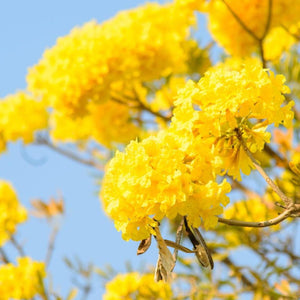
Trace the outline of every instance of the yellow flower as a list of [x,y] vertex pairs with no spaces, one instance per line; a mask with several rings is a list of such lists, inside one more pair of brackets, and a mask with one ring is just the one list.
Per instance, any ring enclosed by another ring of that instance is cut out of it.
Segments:
[[162,86],[162,88],[155,93],[155,95],[154,99],[151,104],[151,106],[154,111],[165,110],[171,109],[173,105],[176,98],[176,97],[178,90],[184,87],[186,82],[185,78],[181,77],[171,77],[169,81],[168,81],[166,85]]
[[25,144],[30,143],[34,140],[34,134],[36,130],[46,129],[48,122],[48,114],[44,103],[37,101],[29,95],[23,92],[20,92],[6,97],[0,101],[0,150],[4,150],[7,142],[14,141],[22,139]]
[[0,266],[0,300],[8,300],[13,299],[18,300],[27,299],[31,299],[42,291],[41,282],[46,275],[45,267],[44,263],[32,261],[30,257],[25,257],[17,259],[19,265],[15,266],[11,263]]
[[282,53],[289,50],[292,45],[296,43],[297,40],[289,33],[283,28],[279,26],[272,29],[264,41],[263,48],[264,46],[264,51],[265,59],[270,60],[277,60],[281,57]]
[[[244,56],[248,55],[258,48],[258,40],[256,39],[243,28],[222,0],[211,0],[208,5],[209,23],[209,29],[212,35],[220,45],[224,47],[226,51],[233,55]],[[241,1],[231,0],[226,0],[226,2],[231,9],[245,25],[258,39],[263,37],[266,27],[269,11],[268,0],[245,0]],[[300,12],[300,4],[299,0],[274,0],[272,3],[272,8],[270,29],[282,25],[288,26],[298,21]]]
[[139,143],[132,141],[126,148],[124,153],[118,152],[108,165],[102,187],[101,196],[106,213],[114,220],[116,228],[121,231],[124,239],[141,240],[156,232],[152,228],[158,225],[153,219],[160,220],[166,217],[171,219],[178,215],[187,216],[191,225],[199,227],[202,222],[206,228],[216,225],[216,215],[222,212],[222,205],[228,204],[228,198],[224,195],[230,191],[230,186],[225,180],[221,185],[214,182],[214,170],[210,161],[211,155],[208,147],[204,144],[196,144],[200,150],[198,156],[193,156],[193,151],[186,152],[185,145],[185,139],[180,138],[168,131],[162,131],[156,137],[151,136]]
[[50,117],[51,130],[50,132],[53,139],[57,141],[70,141],[74,142],[87,141],[93,139],[106,147],[111,148],[116,144],[121,143],[127,143],[138,136],[139,130],[137,126],[131,119],[131,112],[127,106],[111,101],[106,101],[100,104],[90,105],[89,114],[81,117],[74,118],[65,115],[59,111],[55,111]]
[[269,125],[273,124],[277,126],[281,124],[287,127],[292,126],[293,114],[291,108],[294,104],[293,100],[284,106],[285,99],[282,94],[289,92],[288,87],[284,85],[285,79],[282,75],[275,75],[270,71],[264,70],[256,60],[252,59],[243,60],[239,59],[231,59],[223,63],[211,68],[205,74],[198,83],[190,81],[186,84],[185,88],[180,90],[175,106],[174,115],[170,129],[180,136],[186,136],[186,148],[204,139],[211,144],[211,150],[215,156],[214,164],[222,174],[226,171],[235,178],[241,179],[240,170],[245,174],[249,174],[253,166],[244,149],[245,144],[252,153],[262,150],[265,143],[270,141],[270,134],[266,131]]
[[121,12],[109,21],[99,24],[94,21],[86,23],[83,27],[74,28],[69,35],[59,38],[53,48],[46,50],[41,60],[37,65],[30,69],[27,77],[28,88],[34,95],[41,97],[57,110],[68,116],[81,116],[87,113],[88,103],[98,103],[108,99],[111,95],[114,83],[119,82],[134,83],[154,80],[171,74],[185,71],[187,56],[185,52],[185,45],[189,40],[189,27],[195,23],[195,18],[186,11],[173,4],[160,5],[155,3],[150,3],[138,8]]
[[121,299],[126,300],[148,300],[146,299],[171,300],[172,298],[172,293],[170,285],[162,281],[156,282],[154,281],[153,274],[149,274],[141,275],[135,272],[131,273],[118,275],[111,281],[106,284],[106,292],[103,297],[104,300],[117,300]]
[[20,205],[16,194],[12,186],[6,181],[0,180],[0,246],[2,246],[6,241],[10,239],[10,236],[16,232],[16,226],[20,223],[26,221],[27,217],[27,212],[24,207]]

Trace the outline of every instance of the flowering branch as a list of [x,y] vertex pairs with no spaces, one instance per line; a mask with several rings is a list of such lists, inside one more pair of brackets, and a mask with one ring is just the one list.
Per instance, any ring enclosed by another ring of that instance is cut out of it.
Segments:
[[125,105],[131,107],[129,108],[141,109],[146,111],[150,113],[155,116],[160,118],[167,122],[171,120],[171,114],[170,116],[166,116],[162,114],[157,111],[151,110],[153,109],[141,101],[140,97],[138,95],[134,89],[135,96],[134,98],[126,95],[122,95],[129,100],[136,102],[137,102],[137,105],[133,106],[129,106],[130,105],[126,102],[116,97],[112,96],[111,99],[112,100],[120,104]]
[[266,36],[270,28],[271,21],[272,17],[272,12],[273,0],[269,0],[268,3],[268,13],[266,25],[265,30],[261,38],[260,37],[261,42]]
[[259,228],[272,226],[278,224],[283,221],[289,217],[291,217],[292,214],[300,211],[300,207],[295,207],[295,205],[293,205],[293,206],[286,210],[275,218],[266,221],[256,222],[250,222],[237,220],[229,219],[218,217],[218,222],[232,226],[247,227],[255,227]]
[[285,195],[280,189],[274,182],[266,173],[253,156],[249,149],[248,148],[245,144],[243,140],[239,135],[238,137],[243,146],[243,148],[246,153],[252,162],[256,169],[262,176],[275,193],[278,195],[285,204],[287,208],[290,208],[292,205],[293,204],[293,200]]
[[25,256],[25,253],[22,247],[18,242],[13,235],[10,238],[10,240],[13,245],[17,250],[18,251],[20,256],[23,257]]
[[236,20],[246,32],[250,35],[256,40],[257,40],[261,59],[262,61],[263,68],[266,68],[266,60],[264,55],[263,42],[263,41],[267,34],[270,28],[272,12],[272,7],[273,1],[271,0],[268,1],[268,14],[267,18],[266,25],[263,35],[260,37],[257,36],[240,18],[233,10],[228,4],[225,0],[222,0],[230,12]]
[[101,171],[103,171],[103,166],[100,165],[95,162],[96,161],[85,159],[80,157],[74,153],[65,149],[63,149],[54,145],[47,137],[44,137],[40,135],[38,135],[34,144],[38,145],[42,145],[46,146],[51,149],[58,153],[71,159],[78,162],[86,165],[90,167],[93,167]]
[[47,251],[45,261],[45,265],[48,266],[49,266],[50,261],[53,253],[55,241],[58,233],[59,229],[58,227],[54,227],[51,233],[51,237],[50,235]]
[[3,248],[1,246],[0,249],[0,253],[2,262],[6,263],[6,264],[10,262],[8,257]]
[[226,6],[230,12],[236,20],[248,34],[252,36],[254,39],[259,41],[260,39],[251,29],[247,27],[247,26],[233,10],[228,4],[225,0],[222,0],[223,2]]

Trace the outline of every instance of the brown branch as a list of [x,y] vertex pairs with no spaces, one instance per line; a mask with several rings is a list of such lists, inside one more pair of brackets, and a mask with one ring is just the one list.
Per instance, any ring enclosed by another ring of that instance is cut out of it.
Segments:
[[130,106],[129,103],[123,101],[113,96],[110,99],[120,104],[128,106],[130,108],[137,109],[141,109],[146,111],[157,117],[158,117],[164,120],[165,121],[170,121],[172,116],[165,116],[158,112],[153,110],[142,101],[141,100],[138,96],[136,92],[135,93],[136,97],[135,98],[129,97],[125,95],[124,97],[132,101],[138,102],[136,106]]
[[23,257],[26,256],[24,250],[20,244],[18,242],[13,235],[10,238],[11,243],[12,243],[19,253],[19,255]]
[[[176,244],[179,244],[180,245],[182,237],[183,231],[183,225],[184,219],[182,218],[176,233]],[[178,250],[179,249],[175,248],[173,254],[175,260],[175,264],[176,263],[178,255]]]
[[242,145],[244,150],[252,162],[256,169],[261,175],[272,189],[281,199],[285,204],[288,209],[293,204],[293,200],[284,194],[280,189],[274,182],[265,172],[258,162],[256,160],[244,142],[240,132],[241,131],[237,130],[237,136],[240,141]]
[[51,143],[51,141],[47,138],[40,135],[38,135],[34,144],[38,145],[42,145],[46,146],[51,149],[60,154],[82,164],[86,165],[90,167],[93,167],[101,171],[103,171],[103,166],[100,165],[95,162],[96,161],[85,159],[80,157],[76,154],[72,152],[62,148],[58,147]]
[[2,247],[0,247],[0,251],[1,259],[5,264],[9,263],[10,261],[7,255]]
[[59,229],[57,226],[55,226],[52,231],[50,236],[48,246],[46,255],[45,262],[46,267],[48,267],[50,263],[50,259],[51,260],[54,248],[55,242]]
[[290,32],[290,31],[285,25],[281,24],[281,27],[289,34],[297,40],[300,41],[300,35],[294,34]]
[[293,204],[293,206],[286,210],[275,218],[266,221],[256,222],[250,222],[237,220],[229,219],[218,217],[218,222],[221,223],[232,226],[247,227],[255,227],[259,228],[272,226],[280,223],[289,217],[295,212],[299,212],[300,208],[296,208]]
[[249,198],[261,198],[261,196],[257,193],[251,190],[250,190],[246,187],[240,182],[236,180],[233,180],[230,176],[229,178],[231,181],[231,185],[232,189],[238,189],[242,192]]
[[222,0],[222,1],[226,6],[230,12],[236,20],[248,34],[252,36],[255,40],[259,41],[260,39],[251,29],[247,27],[247,26],[233,10],[228,4],[225,0]]
[[261,40],[259,40],[258,44],[260,56],[262,63],[262,67],[265,68],[267,67],[266,63],[265,54],[264,56],[263,41]]
[[282,166],[286,168],[287,169],[292,172],[291,168],[290,170],[289,161],[285,158],[283,157],[277,152],[273,149],[267,144],[265,144],[264,148],[264,152],[265,150],[267,154],[269,154],[272,158],[276,159],[275,160],[278,164],[278,166]]
[[272,10],[273,2],[274,1],[270,0],[268,2],[268,13],[266,25],[265,30],[261,38],[260,39],[262,42],[263,40],[266,36],[270,28],[272,16]]
[[[231,259],[230,257],[225,257],[221,262],[225,264],[228,268],[234,272],[239,279],[240,277],[240,279],[244,286],[245,286],[249,287],[252,291],[256,288],[256,284],[252,282],[249,278],[240,271],[241,268],[235,265],[235,264]],[[214,254],[218,254],[218,252],[214,250],[212,250],[213,255]]]

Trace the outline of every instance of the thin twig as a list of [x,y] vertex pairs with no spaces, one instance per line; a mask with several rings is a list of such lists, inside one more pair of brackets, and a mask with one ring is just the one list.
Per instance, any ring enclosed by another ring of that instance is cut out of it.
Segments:
[[232,189],[238,189],[242,192],[249,198],[261,198],[261,196],[257,193],[251,190],[247,187],[245,186],[240,182],[236,180],[234,180],[230,177],[228,177],[231,181],[231,185]]
[[39,145],[43,145],[48,147],[49,148],[62,155],[67,157],[80,163],[86,165],[90,167],[93,167],[101,171],[103,170],[103,166],[100,165],[95,162],[96,161],[85,159],[80,157],[76,154],[72,152],[65,149],[60,148],[51,143],[51,141],[47,138],[40,136],[39,135],[36,139],[35,144]]
[[259,48],[260,56],[262,62],[262,66],[265,70],[266,66],[267,68],[265,56],[264,54],[263,41],[261,40],[259,40],[258,43]]
[[254,157],[251,152],[246,145],[242,137],[242,133],[238,128],[237,131],[237,137],[241,143],[243,147],[243,149],[252,162],[256,169],[261,175],[272,189],[281,199],[285,204],[286,207],[289,208],[291,207],[294,201],[283,193],[280,189],[275,183],[266,173]]
[[[286,219],[291,216],[291,214],[295,212],[295,208],[294,205],[276,217],[272,219],[266,221],[256,222],[250,222],[237,220],[229,219],[218,217],[218,222],[232,226],[247,227],[255,227],[259,228],[272,226],[278,224]],[[297,211],[298,213],[298,208]]]
[[268,13],[266,25],[264,32],[261,38],[260,37],[261,42],[266,36],[270,28],[272,16],[272,10],[273,2],[274,1],[270,0],[268,2]]
[[281,24],[281,27],[289,34],[297,40],[300,41],[300,35],[295,34],[291,32],[290,31],[285,25]]
[[1,259],[5,264],[6,262],[6,264],[10,262],[10,261],[7,255],[2,247],[0,247],[0,251]]
[[293,172],[290,167],[289,165],[289,161],[284,157],[283,157],[277,152],[273,149],[267,144],[265,144],[264,148],[264,152],[265,150],[267,154],[268,154],[273,158],[274,158],[278,166],[280,167],[282,166],[287,169],[291,172]]
[[252,36],[255,40],[259,41],[260,39],[251,29],[247,27],[247,26],[240,18],[232,9],[225,0],[222,0],[223,2],[226,6],[230,12],[236,20],[248,34]]
[[129,103],[125,102],[120,99],[115,97],[111,97],[111,101],[112,100],[120,104],[128,106],[130,108],[137,109],[141,109],[146,111],[157,117],[158,117],[164,120],[165,121],[170,121],[172,116],[165,116],[157,111],[152,110],[151,107],[146,105],[138,96],[136,92],[135,91],[136,96],[135,98],[129,97],[125,95],[124,97],[131,101],[133,101],[137,103],[137,105],[135,106],[130,106]]
[[[231,270],[236,274],[236,277],[240,279],[244,286],[251,287],[249,288],[253,291],[256,287],[256,283],[253,283],[246,275],[241,272],[241,267],[236,266],[234,262],[232,261],[230,257],[224,257],[221,262],[223,263]],[[218,254],[218,252],[214,250],[212,250],[213,255],[214,254]]]
[[[176,233],[176,244],[179,244],[180,245],[182,237],[183,231],[183,225],[184,219],[182,218]],[[175,264],[176,263],[178,255],[178,249],[175,248],[173,254],[175,260]]]
[[22,247],[18,242],[13,235],[10,238],[11,243],[12,243],[19,253],[22,257],[26,256],[23,248]]
[[55,226],[52,231],[50,236],[48,246],[46,255],[45,262],[46,267],[48,267],[50,263],[50,261],[52,257],[53,252],[56,238],[59,230],[58,226]]

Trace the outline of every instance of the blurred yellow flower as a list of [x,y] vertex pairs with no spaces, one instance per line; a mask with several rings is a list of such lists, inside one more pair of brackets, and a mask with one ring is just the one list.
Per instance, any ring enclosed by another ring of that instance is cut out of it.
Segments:
[[30,257],[25,257],[21,258],[18,258],[18,265],[16,266],[10,263],[0,266],[0,300],[9,300],[13,299],[18,300],[26,299],[30,300],[38,294],[42,292],[42,288],[41,283],[43,279],[46,275],[45,267],[44,263],[32,261]]
[[34,95],[41,97],[57,110],[61,111],[68,116],[81,116],[87,113],[87,106],[89,102],[98,103],[108,99],[112,91],[112,85],[116,82],[125,82],[129,84],[157,79],[175,72],[183,72],[186,68],[187,55],[184,46],[189,40],[189,27],[195,23],[195,17],[173,4],[162,5],[155,3],[149,3],[138,8],[118,13],[114,18],[101,24],[94,21],[90,21],[80,28],[74,28],[69,35],[59,38],[53,48],[46,50],[41,60],[37,65],[30,69],[27,77],[28,88]]
[[[219,44],[224,47],[227,52],[233,55],[246,56],[256,50],[259,44],[258,39],[263,38],[266,28],[269,11],[269,0],[245,0],[241,1],[231,0],[226,0],[227,6],[224,1],[218,0],[211,0],[208,5],[209,25],[209,29],[212,35]],[[273,0],[270,21],[270,29],[282,25],[288,27],[299,20],[300,10],[300,0]],[[257,38],[254,38],[236,19],[230,10],[230,8],[241,21]],[[268,49],[268,57],[270,58],[275,54],[271,54]]]
[[133,272],[134,273],[123,274],[119,274],[111,281],[106,284],[106,292],[103,297],[104,300],[117,300],[121,299],[126,300],[148,300],[152,299],[163,300],[172,300],[172,293],[170,285],[162,281],[156,282],[154,281],[153,274],[148,274],[140,275],[139,273]]
[[0,100],[0,151],[4,150],[7,142],[14,141],[21,139],[25,144],[33,142],[35,131],[45,129],[48,125],[48,114],[44,102],[37,101],[30,95],[23,92],[19,92],[15,94],[6,96],[5,98]]
[[27,217],[27,212],[25,208],[19,203],[17,196],[13,188],[10,183],[6,182],[7,181],[0,180],[0,247],[16,232],[16,226],[20,223],[26,221]]

